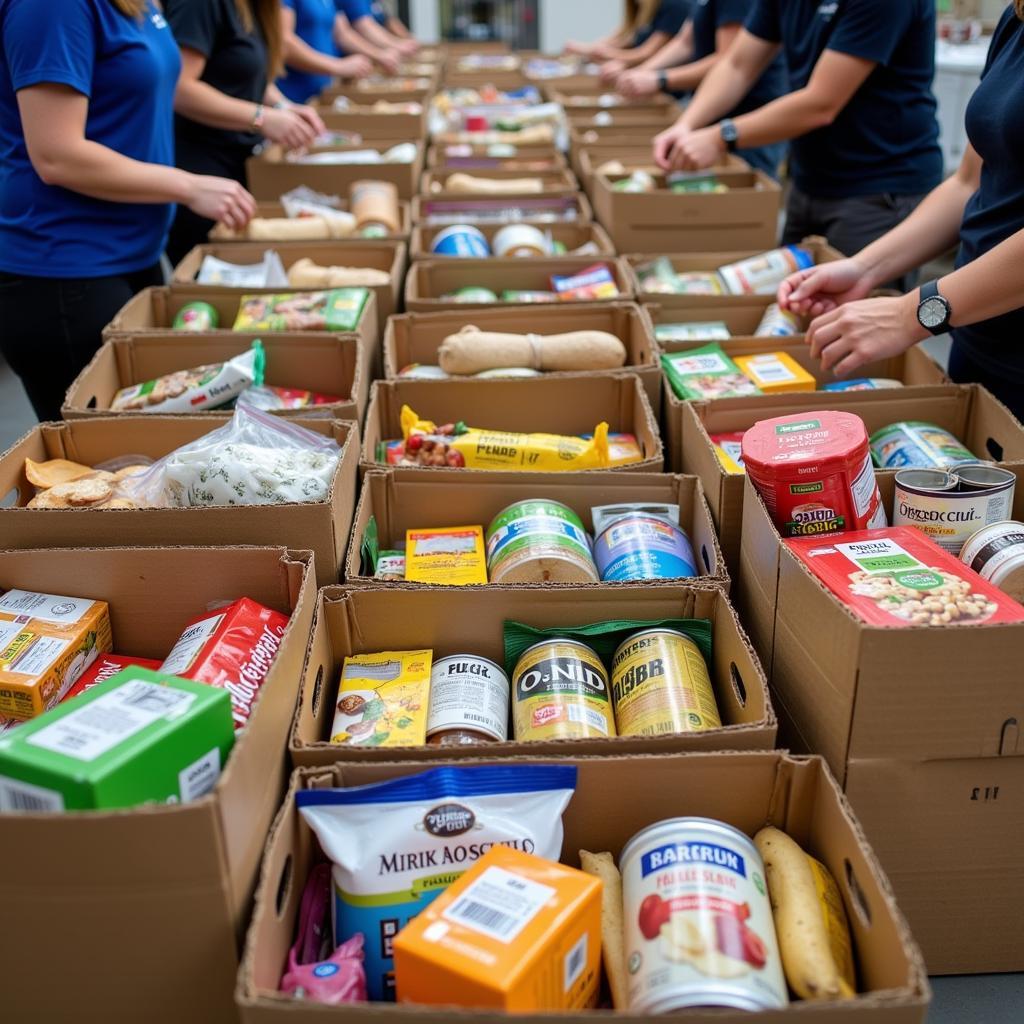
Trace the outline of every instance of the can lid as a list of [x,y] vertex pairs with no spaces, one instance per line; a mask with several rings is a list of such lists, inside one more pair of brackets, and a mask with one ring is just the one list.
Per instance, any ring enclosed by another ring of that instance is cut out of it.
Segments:
[[813,462],[821,464],[831,461],[861,463],[867,454],[868,437],[864,423],[858,415],[844,412],[823,410],[789,415],[760,421],[744,432],[742,443],[742,457],[747,470],[762,471],[772,476],[788,475],[789,467]]
[[926,469],[916,468],[897,471],[895,475],[895,482],[898,487],[930,492],[948,492],[956,489],[958,481],[956,475],[941,469]]

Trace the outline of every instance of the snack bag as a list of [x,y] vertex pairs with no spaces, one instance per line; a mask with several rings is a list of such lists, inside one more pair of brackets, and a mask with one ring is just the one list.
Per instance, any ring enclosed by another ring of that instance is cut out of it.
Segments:
[[343,402],[341,397],[303,390],[265,385],[255,385],[248,388],[239,395],[236,401],[236,407],[244,407],[269,411],[276,411],[302,409]]
[[101,653],[65,695],[62,700],[68,700],[111,678],[123,670],[133,666],[146,668],[152,671],[158,671],[161,664],[160,660],[107,653]]
[[253,295],[242,295],[233,330],[249,332],[270,331],[354,331],[358,326],[370,292],[365,288],[341,288],[328,291]]
[[296,806],[333,863],[334,899],[334,941],[338,945],[359,931],[366,936],[367,989],[371,1000],[395,999],[391,943],[398,931],[493,845],[500,844],[557,861],[562,846],[562,814],[576,786],[576,767],[508,763],[503,765],[442,767],[380,783],[344,789],[310,789],[296,793]]
[[684,400],[697,400],[730,397],[744,397],[762,394],[761,390],[741,372],[737,365],[718,344],[710,344],[705,346],[682,352],[663,354],[661,360],[664,371],[675,395]]
[[550,278],[553,290],[558,294],[558,298],[563,301],[591,301],[617,297],[620,293],[610,269],[606,264],[595,264],[574,275],[566,276],[554,275]]

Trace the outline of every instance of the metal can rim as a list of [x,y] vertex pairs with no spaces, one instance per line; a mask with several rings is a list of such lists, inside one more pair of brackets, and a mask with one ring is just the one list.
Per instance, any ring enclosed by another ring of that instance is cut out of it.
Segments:
[[512,676],[518,675],[518,668],[524,658],[531,652],[539,648],[556,643],[567,645],[583,651],[591,656],[607,677],[607,672],[597,652],[581,641],[566,637],[552,637],[532,644],[523,650],[516,659],[516,663]]
[[700,651],[699,646],[693,638],[682,631],[665,627],[655,627],[648,629],[642,629],[632,633],[617,646],[613,656],[613,662],[617,660],[621,651],[638,637],[652,635],[662,635],[675,637],[686,641]]
[[723,833],[743,844],[748,852],[756,855],[756,863],[763,865],[760,854],[752,840],[745,832],[726,822],[702,816],[681,816],[661,820],[644,827],[627,841],[619,856],[620,871],[624,874],[626,861],[635,854],[635,849],[643,840],[662,831],[668,831],[672,828],[688,827]]
[[504,669],[496,662],[483,656],[469,653],[462,653],[458,654],[448,655],[432,661],[432,669],[438,666],[457,659],[469,659],[486,663],[497,669],[507,682],[508,678],[507,674]]

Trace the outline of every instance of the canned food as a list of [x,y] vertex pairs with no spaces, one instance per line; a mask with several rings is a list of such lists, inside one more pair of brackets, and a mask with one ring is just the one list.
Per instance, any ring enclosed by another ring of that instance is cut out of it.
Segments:
[[482,232],[474,226],[463,224],[457,224],[444,229],[435,236],[431,244],[431,252],[436,255],[457,257],[484,258],[491,256],[491,248]]
[[772,303],[767,307],[761,320],[754,332],[754,336],[758,337],[767,336],[786,337],[795,336],[803,332],[800,320],[796,315],[789,311],[781,308],[778,303]]
[[528,648],[519,658],[513,674],[513,722],[515,739],[520,742],[614,737],[616,733],[607,674],[597,654],[583,643],[569,639],[558,638],[540,642]]
[[498,257],[538,257],[551,255],[551,241],[548,235],[535,226],[523,224],[510,224],[498,231],[494,239],[494,254]]
[[703,655],[695,642],[683,633],[668,629],[653,629],[634,634],[619,646],[613,657],[611,678],[612,698],[618,736],[642,735],[651,736],[703,731],[722,727],[714,692]]
[[601,581],[609,582],[687,578],[699,575],[692,546],[685,532],[665,518],[640,511],[633,511],[615,519],[595,538],[594,555]]
[[960,554],[960,559],[986,580],[1019,602],[1024,603],[1024,522],[1006,521],[987,526],[978,531],[967,540]]
[[447,746],[506,741],[508,736],[508,717],[510,698],[510,683],[502,668],[488,659],[473,655],[454,655],[434,661],[431,672],[431,688],[426,733],[428,745]]
[[890,389],[903,387],[902,381],[890,378],[859,378],[848,380],[831,382],[822,386],[821,390],[827,392],[839,392]]
[[890,425],[872,434],[870,438],[871,453],[877,466],[886,469],[896,469],[904,467],[937,468],[951,467],[963,462],[976,462],[976,457],[950,432],[936,425],[919,421],[902,421]]
[[538,499],[519,501],[509,506],[497,515],[488,528],[486,536],[487,558],[490,582],[495,584],[555,582],[562,583],[593,583],[599,581],[598,572],[591,554],[589,537],[578,515],[569,507],[559,502]]
[[718,271],[728,288],[730,293],[736,295],[773,294],[781,283],[792,273],[812,267],[815,262],[810,252],[796,245],[788,245],[738,262],[720,267]]
[[911,469],[896,472],[893,525],[909,524],[916,527],[952,554],[958,555],[969,538],[982,526],[1006,520],[1011,515],[1016,477],[1011,471],[983,464],[966,464],[953,470]]
[[173,321],[173,329],[196,332],[202,332],[216,329],[219,324],[219,314],[213,306],[206,302],[200,301],[194,301],[185,304],[179,311]]
[[661,1015],[695,1007],[727,1007],[748,1011],[778,1009],[788,1005],[788,996],[766,884],[763,860],[749,837],[730,825],[711,819],[691,817],[663,820],[641,831],[628,842],[621,855],[625,951],[628,974],[628,1010],[635,1014]]

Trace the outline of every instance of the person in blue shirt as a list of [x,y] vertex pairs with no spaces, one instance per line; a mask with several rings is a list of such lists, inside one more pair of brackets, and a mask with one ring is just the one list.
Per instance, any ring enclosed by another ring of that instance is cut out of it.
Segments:
[[[738,36],[754,0],[694,0],[693,12],[681,31],[653,57],[634,69],[624,72],[617,81],[617,90],[628,98],[636,99],[662,92],[678,95],[695,91]],[[788,79],[783,55],[779,53],[747,94],[727,116],[733,118],[756,109],[788,92]],[[785,144],[777,143],[751,149],[738,149],[737,154],[753,166],[774,177],[778,176],[779,165],[785,153]]]
[[348,21],[357,32],[372,44],[385,50],[396,50],[401,56],[412,56],[419,48],[419,44],[410,34],[398,35],[390,30],[390,16],[377,0],[336,0],[339,11],[345,15]]
[[[856,252],[905,218],[943,176],[934,94],[935,0],[829,0],[757,0],[743,29],[726,55],[707,76],[676,125],[656,138],[655,157],[663,168],[701,169],[713,165],[730,149],[753,148],[790,139],[792,187],[788,202],[784,242],[797,241],[809,234],[820,234],[845,255]],[[785,53],[792,92],[736,119],[727,117],[781,50]]]
[[[824,367],[840,376],[855,374],[863,365],[900,354],[930,334],[952,333],[949,375],[957,382],[981,382],[1020,418],[1024,417],[1024,301],[1021,294],[1020,269],[1024,262],[1024,108],[1019,99],[1024,75],[1024,0],[1017,0],[1006,8],[993,37],[982,79],[967,107],[965,125],[969,142],[958,171],[938,186],[902,224],[852,257],[794,275],[780,287],[779,304],[815,318],[806,338]],[[866,298],[879,284],[942,255],[960,241],[955,271],[899,298]]]
[[278,89],[292,102],[305,103],[320,94],[336,78],[364,78],[372,72],[372,64],[367,56],[356,54],[345,57],[339,56],[336,40],[337,24],[340,17],[335,0],[282,0],[283,55],[286,73],[277,80]]
[[160,9],[150,0],[48,0],[43,18],[38,0],[0,0],[0,324],[0,350],[22,382],[39,419],[58,419],[65,390],[98,349],[104,327],[137,290],[164,282],[159,265],[176,203],[235,229],[244,227],[256,209],[254,201],[236,181],[191,174],[174,168],[173,106],[180,65],[178,49]]

